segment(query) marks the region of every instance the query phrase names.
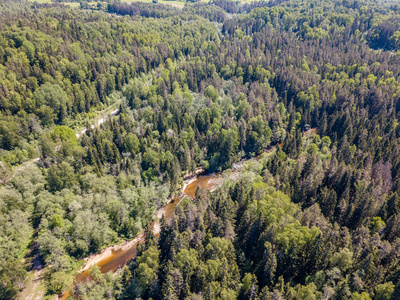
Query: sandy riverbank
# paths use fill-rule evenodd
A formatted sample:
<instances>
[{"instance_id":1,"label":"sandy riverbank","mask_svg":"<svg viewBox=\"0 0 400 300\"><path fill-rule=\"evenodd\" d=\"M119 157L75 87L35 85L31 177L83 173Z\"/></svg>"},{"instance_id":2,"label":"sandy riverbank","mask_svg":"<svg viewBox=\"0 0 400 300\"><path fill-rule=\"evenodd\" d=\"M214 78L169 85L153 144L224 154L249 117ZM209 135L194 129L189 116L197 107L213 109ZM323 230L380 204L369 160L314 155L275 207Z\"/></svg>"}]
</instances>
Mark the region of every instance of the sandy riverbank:
<instances>
[{"instance_id":1,"label":"sandy riverbank","mask_svg":"<svg viewBox=\"0 0 400 300\"><path fill-rule=\"evenodd\" d=\"M144 239L144 232L142 231L137 237L130 241L119 244L105 248L100 253L92 255L86 258L86 263L81 267L80 273L88 269L92 266L109 257L113 253L111 252L121 250L123 251L131 248ZM154 222L152 225L152 230L155 235L157 235L160 233L161 229L159 221L166 212L166 208L172 201L176 201L176 197L172 197L174 198L169 199L168 203L164 206L157 210L154 216ZM179 200L178 204L183 197L185 189L189 185L197 179L197 175L203 172L202 170L198 170L195 175L186 178L182 187L180 195L178 196Z\"/></svg>"},{"instance_id":2,"label":"sandy riverbank","mask_svg":"<svg viewBox=\"0 0 400 300\"><path fill-rule=\"evenodd\" d=\"M94 254L86 258L85 257L86 261L82 268L81 267L80 273L99 263L101 261L105 259L111 255L113 251L122 250L126 250L132 247L136 244L142 239L144 238L144 232L141 232L136 238L128 242L105 248L102 252L98 254Z\"/></svg>"}]
</instances>

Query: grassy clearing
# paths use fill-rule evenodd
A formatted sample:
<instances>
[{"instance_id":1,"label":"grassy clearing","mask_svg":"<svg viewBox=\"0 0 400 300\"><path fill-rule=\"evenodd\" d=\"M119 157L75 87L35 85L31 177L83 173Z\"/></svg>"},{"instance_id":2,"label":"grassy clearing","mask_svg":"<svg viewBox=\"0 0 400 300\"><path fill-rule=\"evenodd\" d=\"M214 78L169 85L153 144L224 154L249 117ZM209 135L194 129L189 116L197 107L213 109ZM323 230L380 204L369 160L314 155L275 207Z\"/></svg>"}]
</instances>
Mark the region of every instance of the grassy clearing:
<instances>
[{"instance_id":1,"label":"grassy clearing","mask_svg":"<svg viewBox=\"0 0 400 300\"><path fill-rule=\"evenodd\" d=\"M50 3L53 1L49 0L31 0L31 2L44 3Z\"/></svg>"},{"instance_id":2,"label":"grassy clearing","mask_svg":"<svg viewBox=\"0 0 400 300\"><path fill-rule=\"evenodd\" d=\"M27 275L27 279L24 287L20 294L16 298L16 300L57 300L59 295L46 294L46 282L44 276L46 271L41 262L37 254L33 256L29 253L25 259L28 268L30 269ZM83 259L74 262L73 269L70 274L71 276L79 271L82 267L86 261Z\"/></svg>"},{"instance_id":3,"label":"grassy clearing","mask_svg":"<svg viewBox=\"0 0 400 300\"><path fill-rule=\"evenodd\" d=\"M64 5L67 5L71 7L80 7L80 3L76 2L63 2Z\"/></svg>"},{"instance_id":4,"label":"grassy clearing","mask_svg":"<svg viewBox=\"0 0 400 300\"><path fill-rule=\"evenodd\" d=\"M59 2L65 5L67 5L73 7L79 7L80 5L80 3L78 2ZM53 3L53 1L51 0L29 0L34 3L36 2L37 3ZM96 2L92 2L96 4L98 3Z\"/></svg>"},{"instance_id":5,"label":"grassy clearing","mask_svg":"<svg viewBox=\"0 0 400 300\"><path fill-rule=\"evenodd\" d=\"M45 295L46 288L43 281L43 271L41 263L39 259L38 255L32 255L32 252L29 251L26 256L24 260L29 270L24 288L18 296L17 299L20 300L31 300L42 299Z\"/></svg>"},{"instance_id":6,"label":"grassy clearing","mask_svg":"<svg viewBox=\"0 0 400 300\"><path fill-rule=\"evenodd\" d=\"M159 0L159 3L163 4L167 4L178 7L182 7L184 6L186 2L182 1L173 1ZM152 3L152 0L121 0L124 2L137 2ZM242 3L250 3L259 1L261 0L238 0ZM198 2L202 2L207 3L211 1L209 0L201 0Z\"/></svg>"},{"instance_id":7,"label":"grassy clearing","mask_svg":"<svg viewBox=\"0 0 400 300\"><path fill-rule=\"evenodd\" d=\"M171 5L177 7L183 8L185 4L185 2L177 1L160 1L159 3L166 5Z\"/></svg>"},{"instance_id":8,"label":"grassy clearing","mask_svg":"<svg viewBox=\"0 0 400 300\"><path fill-rule=\"evenodd\" d=\"M174 6L179 8L183 8L186 2L177 0L172 1L164 0L159 0L159 2L157 3ZM79 7L81 3L75 2L62 2L62 3L71 7ZM152 0L121 0L124 2L137 2L152 3ZM30 0L31 2L44 3L52 3L52 0ZM245 3L250 3L256 1L260 1L258 0L239 0L240 2ZM96 3L98 2L89 2L89 4L93 6L98 4ZM198 2L202 2L206 3L210 1L211 0L201 0Z\"/></svg>"},{"instance_id":9,"label":"grassy clearing","mask_svg":"<svg viewBox=\"0 0 400 300\"><path fill-rule=\"evenodd\" d=\"M183 7L185 4L185 2L181 1L168 1L162 0L158 2L161 4L167 4L178 7ZM152 0L121 0L124 2L137 2L152 3Z\"/></svg>"},{"instance_id":10,"label":"grassy clearing","mask_svg":"<svg viewBox=\"0 0 400 300\"><path fill-rule=\"evenodd\" d=\"M18 300L35 299L42 299L45 293L45 287L43 283L43 281L38 278L36 278L35 273L34 271L29 271L26 286L23 291L19 294L17 298Z\"/></svg>"}]
</instances>

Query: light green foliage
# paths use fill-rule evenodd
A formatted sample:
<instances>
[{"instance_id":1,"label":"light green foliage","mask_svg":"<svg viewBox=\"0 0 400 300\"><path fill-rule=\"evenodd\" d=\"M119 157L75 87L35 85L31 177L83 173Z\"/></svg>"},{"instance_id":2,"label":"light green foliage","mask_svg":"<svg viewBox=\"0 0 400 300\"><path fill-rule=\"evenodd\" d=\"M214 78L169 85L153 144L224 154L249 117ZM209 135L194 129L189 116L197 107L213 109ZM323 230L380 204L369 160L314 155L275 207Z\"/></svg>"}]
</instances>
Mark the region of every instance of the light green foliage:
<instances>
[{"instance_id":1,"label":"light green foliage","mask_svg":"<svg viewBox=\"0 0 400 300\"><path fill-rule=\"evenodd\" d=\"M53 131L52 136L54 140L60 139L59 140L64 143L69 143L74 146L75 146L78 144L78 140L74 131L66 126L57 126Z\"/></svg>"},{"instance_id":2,"label":"light green foliage","mask_svg":"<svg viewBox=\"0 0 400 300\"><path fill-rule=\"evenodd\" d=\"M222 289L220 293L220 299L222 300L226 300L237 299L237 292L235 290L231 289Z\"/></svg>"},{"instance_id":3,"label":"light green foliage","mask_svg":"<svg viewBox=\"0 0 400 300\"><path fill-rule=\"evenodd\" d=\"M143 287L148 287L151 282L157 278L157 270L159 266L158 255L159 257L159 252L156 247L153 246L148 249L140 256L139 256L137 260L138 264L137 270L139 282Z\"/></svg>"},{"instance_id":4,"label":"light green foliage","mask_svg":"<svg viewBox=\"0 0 400 300\"><path fill-rule=\"evenodd\" d=\"M371 298L368 293L364 292L361 293L355 292L352 296L351 300L371 300Z\"/></svg>"},{"instance_id":5,"label":"light green foliage","mask_svg":"<svg viewBox=\"0 0 400 300\"><path fill-rule=\"evenodd\" d=\"M53 214L52 222L52 226L53 228L58 227L63 227L65 223L63 219L60 215L56 214L54 216Z\"/></svg>"},{"instance_id":6,"label":"light green foliage","mask_svg":"<svg viewBox=\"0 0 400 300\"><path fill-rule=\"evenodd\" d=\"M375 289L375 295L374 299L379 300L386 300L391 299L392 296L394 292L395 285L391 282L389 280L389 282L381 284L378 285Z\"/></svg>"},{"instance_id":7,"label":"light green foliage","mask_svg":"<svg viewBox=\"0 0 400 300\"><path fill-rule=\"evenodd\" d=\"M235 111L237 119L244 117L248 109L250 109L250 106L247 100L248 99L240 99L235 109Z\"/></svg>"},{"instance_id":8,"label":"light green foliage","mask_svg":"<svg viewBox=\"0 0 400 300\"><path fill-rule=\"evenodd\" d=\"M122 240L135 238L152 220L155 211L178 193L184 174L193 174L198 166L210 172L236 167L210 182L216 187L225 180L215 192L197 191L195 201L186 198L177 207L175 216L163 223L159 239L149 235L138 258L119 275L104 275L97 266L90 270L93 281L77 285L72 295L78 299L310 299L393 298L398 287L398 256L400 175L398 114L399 110L399 9L397 1L332 0L310 1L300 0L259 2L247 5L232 1L217 0L210 3L185 3L183 10L155 3L82 3L75 9L61 5L3 1L0 6L0 180L5 186L0 189L0 298L15 298L25 277L21 261L30 246L43 261L48 292L57 293L65 289L80 259ZM73 128L89 128L78 140ZM244 167L234 162L257 156ZM93 118L104 121L100 126L89 121ZM118 116L104 117L118 108Z\"/></svg>"},{"instance_id":9,"label":"light green foliage","mask_svg":"<svg viewBox=\"0 0 400 300\"><path fill-rule=\"evenodd\" d=\"M86 211L82 211L78 213L72 224L74 229L71 235L75 244L72 247L72 253L76 252L80 255L84 255L89 253L90 247L96 249L100 249L101 246L110 242L115 238L115 234L110 230L109 225L109 221L106 215L102 213L97 213L95 214L88 210Z\"/></svg>"},{"instance_id":10,"label":"light green foliage","mask_svg":"<svg viewBox=\"0 0 400 300\"><path fill-rule=\"evenodd\" d=\"M383 228L384 228L386 224L385 223L380 217L373 217L371 221L369 226L370 230L374 232L378 232Z\"/></svg>"},{"instance_id":11,"label":"light green foliage","mask_svg":"<svg viewBox=\"0 0 400 300\"><path fill-rule=\"evenodd\" d=\"M20 210L16 207L15 207L9 211L4 210L0 218L0 255L5 256L9 255L11 252L13 257L20 257L28 243L33 233L33 230L30 225L28 221L28 213ZM9 195L2 194L0 197L0 203L3 209L5 209L3 201L8 199L12 200L10 193ZM19 203L13 203L17 206Z\"/></svg>"},{"instance_id":12,"label":"light green foliage","mask_svg":"<svg viewBox=\"0 0 400 300\"><path fill-rule=\"evenodd\" d=\"M300 101L311 108L318 107L320 107L321 106L320 97L315 85L311 87L305 92L301 92L297 95Z\"/></svg>"},{"instance_id":13,"label":"light green foliage","mask_svg":"<svg viewBox=\"0 0 400 300\"><path fill-rule=\"evenodd\" d=\"M331 144L331 140L328 136L324 136L321 140L321 147L327 147L329 148Z\"/></svg>"},{"instance_id":14,"label":"light green foliage","mask_svg":"<svg viewBox=\"0 0 400 300\"><path fill-rule=\"evenodd\" d=\"M319 229L315 227L310 229L301 225L299 221L294 219L293 216L298 210L297 206L290 202L290 199L283 193L261 183L256 183L254 186L256 193L261 195L261 200L253 202L252 206L256 215L260 214L265 218L266 224L270 225L274 224L277 228L276 242L286 251L295 245L301 249L310 243L321 233Z\"/></svg>"},{"instance_id":15,"label":"light green foliage","mask_svg":"<svg viewBox=\"0 0 400 300\"><path fill-rule=\"evenodd\" d=\"M53 294L59 294L67 290L70 286L72 282L72 279L70 275L60 271L59 272L55 272L50 275L50 277L47 282L47 287L49 292Z\"/></svg>"},{"instance_id":16,"label":"light green foliage","mask_svg":"<svg viewBox=\"0 0 400 300\"><path fill-rule=\"evenodd\" d=\"M18 285L24 283L27 273L23 264L20 259L14 258L4 254L0 253L0 280L1 284L0 293L0 299L13 299L18 294L19 290Z\"/></svg>"},{"instance_id":17,"label":"light green foliage","mask_svg":"<svg viewBox=\"0 0 400 300\"><path fill-rule=\"evenodd\" d=\"M69 108L70 100L68 96L64 90L57 84L45 83L39 89L35 91L34 96L35 101L38 108L43 106L47 106L51 108L56 115L60 115L58 116L59 122L61 122L66 115Z\"/></svg>"},{"instance_id":18,"label":"light green foliage","mask_svg":"<svg viewBox=\"0 0 400 300\"><path fill-rule=\"evenodd\" d=\"M250 293L252 289L254 289L257 283L257 280L255 275L250 273L246 273L243 278L242 281L242 288L245 294Z\"/></svg>"},{"instance_id":19,"label":"light green foliage","mask_svg":"<svg viewBox=\"0 0 400 300\"><path fill-rule=\"evenodd\" d=\"M65 188L71 188L76 182L76 178L74 173L75 173L73 168L70 164L66 162L63 162L59 165L54 165L49 168L47 176L47 180L50 190L55 191L60 191Z\"/></svg>"},{"instance_id":20,"label":"light green foliage","mask_svg":"<svg viewBox=\"0 0 400 300\"><path fill-rule=\"evenodd\" d=\"M317 290L316 286L312 283L310 285L304 286L299 287L296 298L298 300L317 300L322 299L322 293L318 291Z\"/></svg>"},{"instance_id":21,"label":"light green foliage","mask_svg":"<svg viewBox=\"0 0 400 300\"><path fill-rule=\"evenodd\" d=\"M136 153L139 151L140 143L138 138L135 134L131 133L130 133L125 137L125 141L127 148L127 150L130 152Z\"/></svg>"},{"instance_id":22,"label":"light green foliage","mask_svg":"<svg viewBox=\"0 0 400 300\"><path fill-rule=\"evenodd\" d=\"M210 85L205 89L204 93L205 95L206 96L210 98L214 101L216 101L219 96L219 94L217 90L216 90L214 86Z\"/></svg>"},{"instance_id":23,"label":"light green foliage","mask_svg":"<svg viewBox=\"0 0 400 300\"><path fill-rule=\"evenodd\" d=\"M198 264L197 252L193 249L187 250L188 249L183 249L178 253L177 254L175 260L175 267L179 269L184 277L186 279L192 276Z\"/></svg>"},{"instance_id":24,"label":"light green foliage","mask_svg":"<svg viewBox=\"0 0 400 300\"><path fill-rule=\"evenodd\" d=\"M331 259L331 263L332 265L337 267L343 272L347 271L352 266L353 256L353 252L346 248L345 248L337 252L333 255Z\"/></svg>"},{"instance_id":25,"label":"light green foliage","mask_svg":"<svg viewBox=\"0 0 400 300\"><path fill-rule=\"evenodd\" d=\"M295 245L301 249L303 249L309 244L313 242L321 233L320 229L316 227L310 229L306 227L301 225L299 221L294 221L296 222L291 223L284 227L282 231L277 235L277 243L281 246L283 250L288 250Z\"/></svg>"}]
</instances>

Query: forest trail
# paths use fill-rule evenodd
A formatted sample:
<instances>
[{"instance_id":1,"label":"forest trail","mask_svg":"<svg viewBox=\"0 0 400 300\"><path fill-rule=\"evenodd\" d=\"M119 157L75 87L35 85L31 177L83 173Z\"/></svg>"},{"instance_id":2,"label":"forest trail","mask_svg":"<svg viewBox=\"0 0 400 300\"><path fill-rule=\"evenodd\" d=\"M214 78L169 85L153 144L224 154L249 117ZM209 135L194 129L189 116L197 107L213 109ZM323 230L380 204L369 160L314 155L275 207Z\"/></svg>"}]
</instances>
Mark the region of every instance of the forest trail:
<instances>
[{"instance_id":1,"label":"forest trail","mask_svg":"<svg viewBox=\"0 0 400 300\"><path fill-rule=\"evenodd\" d=\"M119 113L120 109L118 108L114 110L107 114L104 114L101 118L96 121L95 122L91 127L93 129L100 126L102 124L111 117L116 115ZM79 138L84 134L86 133L87 129L86 127L85 129L81 130L78 132L76 132L77 139L78 138Z\"/></svg>"},{"instance_id":2,"label":"forest trail","mask_svg":"<svg viewBox=\"0 0 400 300\"><path fill-rule=\"evenodd\" d=\"M34 163L39 161L40 158L38 157L39 158L32 159L28 161L25 162L19 166L14 170L12 174L8 179L4 181L4 185L6 184L13 179L18 172L23 169L29 166Z\"/></svg>"},{"instance_id":3,"label":"forest trail","mask_svg":"<svg viewBox=\"0 0 400 300\"><path fill-rule=\"evenodd\" d=\"M23 290L21 292L16 298L18 300L40 300L44 298L46 289L43 279L44 275L44 266L42 262L38 253L36 252L33 256L32 260L28 264L30 270L28 274L29 279L26 283ZM31 256L33 249L29 250L24 259L24 260ZM55 300L58 298L56 295L52 297L46 297L50 300Z\"/></svg>"},{"instance_id":4,"label":"forest trail","mask_svg":"<svg viewBox=\"0 0 400 300\"><path fill-rule=\"evenodd\" d=\"M35 254L35 255L31 263L33 265L31 266L33 273L30 279L21 293L19 294L18 299L34 300L38 300L42 299L44 295L45 289L42 283L43 271L43 265L38 254Z\"/></svg>"},{"instance_id":5,"label":"forest trail","mask_svg":"<svg viewBox=\"0 0 400 300\"><path fill-rule=\"evenodd\" d=\"M43 272L44 266L41 261L38 254L36 254L32 261L32 269L29 273L27 282L25 286L19 295L17 299L24 300L39 300L43 299L44 295L45 289L43 285ZM111 117L116 115L120 112L119 108L114 110L110 113L104 114L91 126L92 129L98 127ZM31 164L39 162L40 158L39 157L28 161L22 164L15 169L9 179L4 182L5 184L12 180L19 171L31 165ZM78 139L88 130L86 128L75 133ZM58 298L56 295L54 299Z\"/></svg>"},{"instance_id":6,"label":"forest trail","mask_svg":"<svg viewBox=\"0 0 400 300\"><path fill-rule=\"evenodd\" d=\"M3 184L6 184L11 181L20 170L22 170L27 167L34 163L38 162L41 159L38 157L33 159L32 159L23 163L15 169L14 169L12 174L8 179L4 180ZM97 120L95 122L91 127L93 129L98 127L111 117L116 115L119 113L120 109L119 108L114 110L109 113L103 115ZM78 138L79 138L84 134L86 133L87 129L87 128L84 129L79 131L75 133L77 137Z\"/></svg>"},{"instance_id":7,"label":"forest trail","mask_svg":"<svg viewBox=\"0 0 400 300\"><path fill-rule=\"evenodd\" d=\"M131 241L116 245L105 248L101 253L90 256L86 258L86 263L82 267L80 273L87 270L94 265L97 264L103 265L105 262L105 260L109 260L109 256L115 253L119 253L123 251L128 251L135 247L139 243L144 242L144 230L138 236ZM166 205L158 209L154 215L154 220L151 225L151 228L154 235L159 235L161 229L159 221L164 215L167 219L171 217L173 212L174 212L175 208L184 197L186 195L185 190L189 186L199 178L196 175L185 180L181 190L182 191L179 195L168 200ZM113 268L111 265L109 268Z\"/></svg>"},{"instance_id":8,"label":"forest trail","mask_svg":"<svg viewBox=\"0 0 400 300\"><path fill-rule=\"evenodd\" d=\"M102 273L113 272L121 268L130 260L135 258L137 245L145 242L144 230L135 238L128 242L108 247L99 253L86 258L86 262L82 267L79 275L75 276L74 282L84 282L88 280L90 267L97 265L100 269ZM222 172L219 172L201 175L205 170L202 168L198 168L195 174L189 175L188 173L184 178L184 183L178 196L171 198L165 206L158 209L154 215L153 221L151 224L151 230L155 236L159 236L161 231L160 220L163 215L167 222L172 219L176 207L185 196L194 199L197 187L204 188L212 192L221 184L222 178ZM238 162L233 164L231 169L233 172L229 175L229 179L234 180L240 173L240 168L248 161L260 159L262 153L270 153L275 150L275 146L263 150L263 152L255 157L242 159ZM70 296L69 292L66 292L58 299L65 300Z\"/></svg>"},{"instance_id":9,"label":"forest trail","mask_svg":"<svg viewBox=\"0 0 400 300\"><path fill-rule=\"evenodd\" d=\"M172 6L181 10L183 9L184 5L176 4L178 3L172 3L164 2L161 4L168 5Z\"/></svg>"},{"instance_id":10,"label":"forest trail","mask_svg":"<svg viewBox=\"0 0 400 300\"><path fill-rule=\"evenodd\" d=\"M140 234L131 241L108 247L99 253L85 258L87 260L80 270L80 274L74 277L74 282L86 282L89 278L89 268L95 265L99 266L102 273L113 272L121 268L130 260L135 258L137 245L145 243L145 234L144 229ZM179 195L168 200L168 203L164 206L158 209L154 215L153 221L150 226L152 231L155 236L159 236L160 232L161 232L160 219L164 216L166 220L170 220L172 217L176 207L187 194L185 192L187 187L194 183L198 178L198 174L187 177L185 177L183 186ZM68 298L71 293L68 291L63 293L59 299L64 300ZM202 169L195 172L201 172Z\"/></svg>"}]
</instances>

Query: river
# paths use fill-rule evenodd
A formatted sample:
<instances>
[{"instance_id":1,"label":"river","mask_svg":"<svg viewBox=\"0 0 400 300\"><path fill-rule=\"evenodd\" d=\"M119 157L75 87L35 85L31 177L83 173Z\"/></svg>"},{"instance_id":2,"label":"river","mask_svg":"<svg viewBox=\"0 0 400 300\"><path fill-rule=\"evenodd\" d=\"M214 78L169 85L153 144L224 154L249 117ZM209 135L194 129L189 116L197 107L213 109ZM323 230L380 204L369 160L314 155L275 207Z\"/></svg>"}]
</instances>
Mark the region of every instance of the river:
<instances>
[{"instance_id":1,"label":"river","mask_svg":"<svg viewBox=\"0 0 400 300\"><path fill-rule=\"evenodd\" d=\"M89 272L89 268L96 264L102 273L113 272L122 267L130 260L136 258L136 253L137 245L145 243L144 236L144 232L142 232L133 240L125 244L107 248L100 253L89 258L83 268L83 272L75 277L74 280L75 284L85 282L90 280ZM151 225L151 229L157 237L160 233L160 226L159 219L164 215L167 221L171 220L176 207L185 195L195 200L195 194L197 187L201 188L205 188L211 191L217 187L218 181L222 175L221 171L216 173L198 175L193 178L185 180L181 195L173 199L165 206L156 212L155 219ZM260 155L249 159L243 159L239 162L234 164L232 168L233 173L238 173L241 166L245 162L251 160L260 160L262 152ZM67 299L70 295L69 292L64 292L61 298L63 300ZM271 147L263 151L268 153L273 151L276 147Z\"/></svg>"},{"instance_id":2,"label":"river","mask_svg":"<svg viewBox=\"0 0 400 300\"><path fill-rule=\"evenodd\" d=\"M122 267L130 260L135 258L136 254L137 244L144 244L144 231L140 235L133 240L123 245L119 245L105 249L100 254L90 257L83 268L83 272L75 277L74 280L75 284L85 282L90 280L89 272L89 268L95 264L99 267L102 273L113 272ZM167 221L171 220L176 207L185 195L193 199L194 199L197 187L212 190L217 186L217 179L221 178L221 173L211 173L213 174L199 175L192 179L187 180L184 186L182 195L173 199L165 206L157 211L156 216L156 220L152 222L151 227L154 234L158 236L160 232L160 225L158 221L163 214ZM61 298L63 300L69 297L69 292L64 292Z\"/></svg>"}]
</instances>

